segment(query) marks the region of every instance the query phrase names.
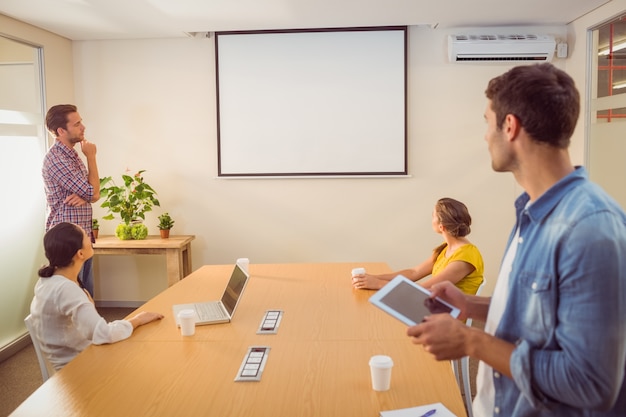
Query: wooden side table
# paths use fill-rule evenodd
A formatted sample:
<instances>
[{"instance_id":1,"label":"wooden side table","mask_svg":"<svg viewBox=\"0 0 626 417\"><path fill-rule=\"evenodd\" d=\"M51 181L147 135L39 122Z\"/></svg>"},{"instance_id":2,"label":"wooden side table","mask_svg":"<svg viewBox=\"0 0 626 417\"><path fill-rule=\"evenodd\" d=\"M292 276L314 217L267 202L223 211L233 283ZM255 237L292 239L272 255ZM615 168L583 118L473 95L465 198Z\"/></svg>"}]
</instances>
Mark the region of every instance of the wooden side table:
<instances>
[{"instance_id":1,"label":"wooden side table","mask_svg":"<svg viewBox=\"0 0 626 417\"><path fill-rule=\"evenodd\" d=\"M171 286L186 276L191 273L191 241L195 239L195 235L173 235L166 239L151 235L143 240L121 240L112 235L107 235L103 236L99 236L94 244L94 255L135 255L139 254L162 255L166 255L168 286Z\"/></svg>"}]
</instances>

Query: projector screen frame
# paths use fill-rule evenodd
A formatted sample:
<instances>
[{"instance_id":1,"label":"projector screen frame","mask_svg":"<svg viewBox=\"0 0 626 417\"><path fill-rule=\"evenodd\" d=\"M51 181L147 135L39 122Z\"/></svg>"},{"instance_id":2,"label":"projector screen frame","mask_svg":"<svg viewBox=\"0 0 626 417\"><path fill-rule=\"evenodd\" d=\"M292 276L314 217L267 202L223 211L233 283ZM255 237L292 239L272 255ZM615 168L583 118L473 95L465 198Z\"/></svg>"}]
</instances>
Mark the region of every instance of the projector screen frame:
<instances>
[{"instance_id":1,"label":"projector screen frame","mask_svg":"<svg viewBox=\"0 0 626 417\"><path fill-rule=\"evenodd\" d=\"M383 26L378 27L325 28L307 29L242 31L215 32L217 136L218 177L240 178L245 177L376 177L395 177L408 175L407 146L407 38L408 26ZM390 48L397 61L391 70L393 79L388 82L395 95L386 99L392 101L389 119L393 119L390 131L393 131L393 140L390 146L385 141L390 140L385 136L379 135L375 138L368 138L374 151L362 153L361 138L344 135L337 149L333 148L336 144L326 144L327 148L315 149L319 154L308 152L307 147L317 145L315 141L302 139L297 135L292 135L289 140L296 138L302 142L294 141L294 154L283 155L284 148L290 146L263 142L255 143L251 140L247 145L237 141L233 147L229 142L234 140L228 136L229 122L234 127L234 121L249 120L246 116L239 118L232 117L232 110L223 103L248 103L245 94L253 96L254 92L247 93L245 88L243 98L227 98L226 93L230 94L228 84L222 85L228 77L220 69L220 64L229 59L219 54L225 49L223 40L238 39L230 37L236 35L273 35L324 34L331 37L333 33L367 33L370 37L378 33L392 37L392 42L402 42ZM307 163L317 164L315 169L300 169L300 165L281 168L280 163L295 163L306 159ZM255 168L250 171L234 167L233 161L245 168L256 163L267 163L276 164L276 169L267 167ZM326 168L324 158L328 155L339 158L340 162L330 161L336 165ZM276 150L270 156L266 155L257 160L255 155L262 155L266 149L275 149L271 146L277 146ZM356 126L359 121L365 120L360 127L374 117L363 117L348 126ZM381 98L377 95L372 97L371 107L378 105ZM264 106L256 105L254 112L264 110ZM245 65L232 66L232 59L230 66L237 71ZM230 122L224 115L231 111ZM250 121L258 115L250 114ZM251 80L259 84L266 84L255 80ZM343 94L350 94L350 90L346 90ZM381 86L388 80L382 79ZM266 140L261 133L261 141ZM300 106L306 107L306 103L301 103ZM341 149L342 153L332 151ZM389 76L386 72L382 77ZM254 152L255 146L260 147ZM237 83L243 79L237 78ZM297 103L293 108L299 108ZM336 167L341 162L341 168ZM382 152L375 151L382 148ZM297 35L293 39L298 40ZM256 134L253 140L257 140Z\"/></svg>"}]
</instances>

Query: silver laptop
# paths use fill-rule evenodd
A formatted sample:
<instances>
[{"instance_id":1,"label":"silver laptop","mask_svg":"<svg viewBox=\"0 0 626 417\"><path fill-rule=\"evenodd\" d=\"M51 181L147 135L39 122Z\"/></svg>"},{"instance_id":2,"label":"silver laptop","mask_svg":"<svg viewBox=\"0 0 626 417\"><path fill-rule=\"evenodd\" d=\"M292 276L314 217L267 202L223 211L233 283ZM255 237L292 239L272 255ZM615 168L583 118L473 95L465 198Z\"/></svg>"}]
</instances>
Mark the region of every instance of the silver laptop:
<instances>
[{"instance_id":1,"label":"silver laptop","mask_svg":"<svg viewBox=\"0 0 626 417\"><path fill-rule=\"evenodd\" d=\"M221 323L230 322L233 316L242 294L248 281L249 275L236 264L223 294L221 300L186 304L179 304L173 305L173 310L177 325L180 326L178 318L178 314L181 310L188 309L194 310L196 314L196 325L214 324Z\"/></svg>"}]
</instances>

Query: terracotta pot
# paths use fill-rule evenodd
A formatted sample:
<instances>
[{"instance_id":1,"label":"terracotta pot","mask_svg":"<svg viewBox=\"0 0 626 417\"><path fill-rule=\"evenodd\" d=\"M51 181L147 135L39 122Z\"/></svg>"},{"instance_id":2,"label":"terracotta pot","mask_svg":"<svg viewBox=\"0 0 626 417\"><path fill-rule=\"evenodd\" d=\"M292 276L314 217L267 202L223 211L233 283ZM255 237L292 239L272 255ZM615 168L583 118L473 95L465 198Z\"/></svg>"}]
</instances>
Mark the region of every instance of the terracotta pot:
<instances>
[{"instance_id":1,"label":"terracotta pot","mask_svg":"<svg viewBox=\"0 0 626 417\"><path fill-rule=\"evenodd\" d=\"M160 234L161 238L165 239L170 237L169 236L170 230L168 229L160 229Z\"/></svg>"},{"instance_id":2,"label":"terracotta pot","mask_svg":"<svg viewBox=\"0 0 626 417\"><path fill-rule=\"evenodd\" d=\"M99 229L93 229L92 232L94 239L97 239L98 237Z\"/></svg>"}]
</instances>

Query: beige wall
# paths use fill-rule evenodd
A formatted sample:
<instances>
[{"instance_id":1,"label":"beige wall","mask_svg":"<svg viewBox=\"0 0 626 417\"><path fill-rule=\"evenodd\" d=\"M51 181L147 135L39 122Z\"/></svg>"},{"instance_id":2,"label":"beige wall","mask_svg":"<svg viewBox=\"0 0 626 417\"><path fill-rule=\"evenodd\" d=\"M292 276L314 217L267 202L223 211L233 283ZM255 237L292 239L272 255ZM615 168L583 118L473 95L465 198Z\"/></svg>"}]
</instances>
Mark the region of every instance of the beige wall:
<instances>
[{"instance_id":1,"label":"beige wall","mask_svg":"<svg viewBox=\"0 0 626 417\"><path fill-rule=\"evenodd\" d=\"M411 28L409 44L409 179L334 179L228 180L216 179L215 79L212 40L184 39L71 42L0 15L0 26L5 34L46 46L46 88L49 105L66 101L77 102L87 125L89 138L97 143L101 174L118 176L126 170L146 169L146 180L158 190L162 205L146 221L155 234L156 216L166 210L177 220L173 233L195 234L193 268L210 263L232 263L237 257L248 256L252 262L353 261L386 261L393 268L409 267L422 260L439 240L430 228L430 215L435 199L445 195L467 202L474 219L472 239L484 253L489 284L486 293L491 293L507 236L513 221L512 201L520 191L510 175L492 173L483 138L484 87L489 79L511 67L506 64L453 65L446 60L445 36L452 31ZM131 258L102 258L96 261L98 279L95 298L104 301L142 301L155 294L166 285L163 260L146 256ZM626 0L615 0L567 26L570 58L554 62L574 76L579 87L586 85L586 29L626 9ZM585 159L584 124L581 120L571 148L574 163L581 164ZM565 37L562 26L539 30ZM112 233L115 222L103 222L103 233ZM105 211L96 205L96 214L103 215Z\"/></svg>"},{"instance_id":2,"label":"beige wall","mask_svg":"<svg viewBox=\"0 0 626 417\"><path fill-rule=\"evenodd\" d=\"M14 41L14 40L2 37L0 37L0 62L32 62L33 56L32 51L32 47L22 43Z\"/></svg>"},{"instance_id":3,"label":"beige wall","mask_svg":"<svg viewBox=\"0 0 626 417\"><path fill-rule=\"evenodd\" d=\"M485 292L491 293L506 240L513 222L513 200L519 192L511 175L493 173L484 140L484 90L488 80L511 67L510 63L454 64L447 62L446 36L453 31L411 28L409 32L408 106L409 110L409 179L216 179L215 78L213 40L179 39L74 42L76 99L87 127L87 136L98 145L100 176L118 176L126 170L146 169L145 179L157 190L162 206L149 216L146 223L156 235L156 216L166 210L177 220L173 233L197 235L193 248L193 265L232 263L239 257L249 257L252 263L290 262L385 261L394 269L412 266L426 258L441 239L431 230L431 211L436 200L446 195L466 202L475 221L470 238L484 254L489 284ZM142 301L162 290L166 284L163 260L143 255L135 258L103 257L97 259L96 300L103 301ZM565 26L532 29L528 31L566 37ZM111 234L117 222L102 221L101 233ZM565 68L565 60L554 60L555 65ZM96 205L96 214L103 215L105 211Z\"/></svg>"}]
</instances>

